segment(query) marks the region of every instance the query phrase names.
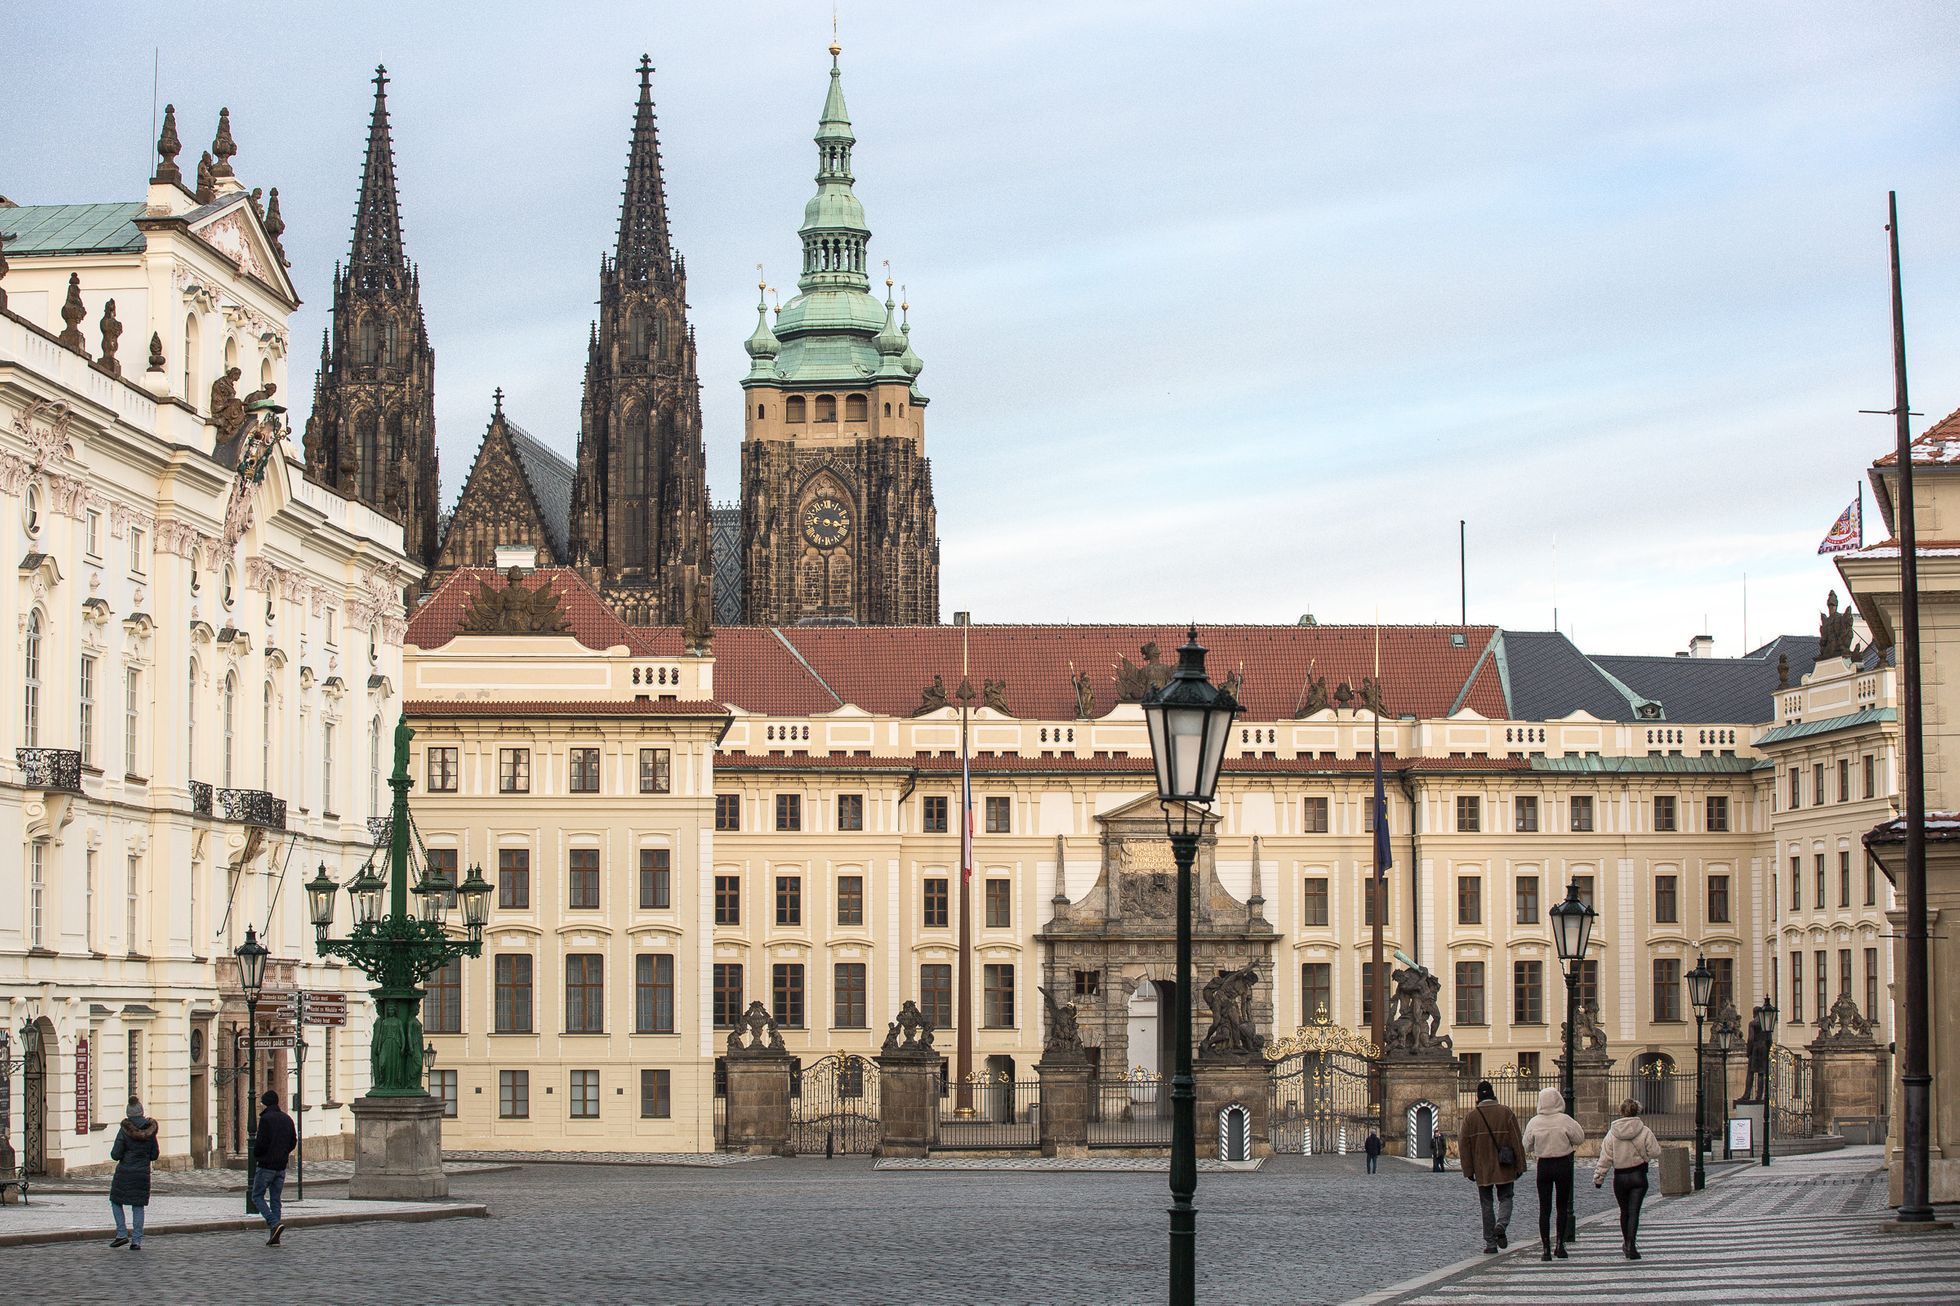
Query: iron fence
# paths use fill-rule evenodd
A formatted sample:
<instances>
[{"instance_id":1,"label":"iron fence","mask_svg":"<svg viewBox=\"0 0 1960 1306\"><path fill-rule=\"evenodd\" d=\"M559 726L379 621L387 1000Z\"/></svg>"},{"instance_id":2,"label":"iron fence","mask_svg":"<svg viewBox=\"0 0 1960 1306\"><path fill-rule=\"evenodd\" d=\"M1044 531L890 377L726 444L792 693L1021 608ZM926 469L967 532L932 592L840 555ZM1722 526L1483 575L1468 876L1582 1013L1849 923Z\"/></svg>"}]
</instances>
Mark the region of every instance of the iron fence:
<instances>
[{"instance_id":1,"label":"iron fence","mask_svg":"<svg viewBox=\"0 0 1960 1306\"><path fill-rule=\"evenodd\" d=\"M188 785L194 815L211 816L213 811L213 787L206 782L191 780Z\"/></svg>"},{"instance_id":2,"label":"iron fence","mask_svg":"<svg viewBox=\"0 0 1960 1306\"><path fill-rule=\"evenodd\" d=\"M1172 1123L1169 1083L1163 1076L1137 1068L1122 1077L1092 1081L1087 1138L1090 1147L1170 1147Z\"/></svg>"},{"instance_id":3,"label":"iron fence","mask_svg":"<svg viewBox=\"0 0 1960 1306\"><path fill-rule=\"evenodd\" d=\"M935 1147L939 1149L994 1150L1031 1149L1039 1146L1040 1080L1034 1079L1019 1080L976 1070L969 1080L972 1115L962 1117L954 1107L958 1100L952 1087L933 1098Z\"/></svg>"},{"instance_id":4,"label":"iron fence","mask_svg":"<svg viewBox=\"0 0 1960 1306\"><path fill-rule=\"evenodd\" d=\"M224 819L282 832L286 827L286 803L265 791L225 788L216 791L218 806Z\"/></svg>"}]
</instances>

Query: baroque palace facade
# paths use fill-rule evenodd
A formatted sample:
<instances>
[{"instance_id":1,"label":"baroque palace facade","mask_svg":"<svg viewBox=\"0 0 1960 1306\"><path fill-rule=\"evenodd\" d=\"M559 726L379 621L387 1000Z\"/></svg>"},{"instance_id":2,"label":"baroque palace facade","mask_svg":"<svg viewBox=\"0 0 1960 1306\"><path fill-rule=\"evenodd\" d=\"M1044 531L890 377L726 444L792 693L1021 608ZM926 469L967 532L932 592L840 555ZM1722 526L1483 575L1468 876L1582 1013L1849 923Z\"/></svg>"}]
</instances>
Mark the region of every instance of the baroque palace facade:
<instances>
[{"instance_id":1,"label":"baroque palace facade","mask_svg":"<svg viewBox=\"0 0 1960 1306\"><path fill-rule=\"evenodd\" d=\"M873 1052L905 999L948 1028L956 989L962 648L966 655L976 834L971 894L976 1065L1025 1079L1045 1038L1038 985L1077 1002L1084 1039L1105 1068L1168 1063L1157 1001L1171 982L1170 940L1155 899L1168 891L1139 697L1162 672L1177 631L1143 627L736 627L700 641L670 627L628 627L573 570L544 568L515 579L486 570L459 573L416 611L409 633L404 711L416 730L417 816L432 853L499 882L484 954L439 979L426 1016L457 1147L683 1150L711 1148L716 1061L731 1023L752 998L772 1008L796 1056ZM1681 977L1705 953L1724 1000L1746 1011L1775 979L1785 923L1774 902L1778 851L1825 820L1853 827L1866 799L1785 806L1773 737L1789 723L1776 698L1871 678L1809 638L1783 638L1745 658L1589 658L1562 636L1479 627L1382 631L1384 749L1395 862L1384 905L1386 939L1443 978L1445 1027L1468 1069L1553 1073L1564 995L1545 911L1576 881L1601 912L1581 982L1619 1061L1691 1065L1695 1025ZM1338 1024L1366 1028L1371 717L1357 692L1374 652L1366 627L1201 627L1217 673L1241 677L1247 714L1236 730L1202 864L1202 971L1257 965L1254 1019L1270 1035L1308 1022L1322 1005ZM1884 882L1841 914L1843 928L1883 949ZM1890 737L1810 734L1873 753L1877 803L1893 793ZM1785 1041L1806 1043L1820 1014L1785 993ZM1867 711L1890 711L1883 674Z\"/></svg>"},{"instance_id":2,"label":"baroque palace facade","mask_svg":"<svg viewBox=\"0 0 1960 1306\"><path fill-rule=\"evenodd\" d=\"M0 830L10 849L0 873L0 1025L17 1068L0 1082L0 1163L50 1175L103 1167L126 1097L137 1093L157 1120L164 1166L219 1164L243 1154L246 1083L235 1041L247 1023L232 952L252 927L271 951L259 1023L272 1031L296 988L361 993L358 974L313 960L300 883L319 863L344 876L371 851L367 818L384 810L380 745L398 714L405 588L420 577L397 522L308 478L281 416L295 288L284 263L277 191L264 199L237 179L228 114L192 179L180 167L176 113L166 109L157 171L141 196L97 204L0 207L0 529L20 563L0 592L0 617L17 629L9 674L0 677ZM312 1032L304 1095L313 1155L338 1155L367 1078L366 1002L353 1000L348 1028ZM260 1057L262 1081L286 1095L298 1086L292 1053L268 1048Z\"/></svg>"}]
</instances>

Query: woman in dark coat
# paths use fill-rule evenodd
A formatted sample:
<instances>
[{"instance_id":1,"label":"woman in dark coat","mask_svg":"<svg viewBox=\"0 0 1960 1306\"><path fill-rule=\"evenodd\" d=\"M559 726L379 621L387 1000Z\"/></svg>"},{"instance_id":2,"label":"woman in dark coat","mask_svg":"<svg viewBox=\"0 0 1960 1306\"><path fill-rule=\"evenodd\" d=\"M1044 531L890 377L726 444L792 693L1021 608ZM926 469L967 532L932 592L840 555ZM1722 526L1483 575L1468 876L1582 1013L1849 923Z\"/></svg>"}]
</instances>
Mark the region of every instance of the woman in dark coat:
<instances>
[{"instance_id":1,"label":"woman in dark coat","mask_svg":"<svg viewBox=\"0 0 1960 1306\"><path fill-rule=\"evenodd\" d=\"M151 1165L161 1154L157 1142L158 1122L145 1116L141 1101L133 1095L128 1102L128 1115L120 1124L110 1155L117 1163L109 1194L117 1234L108 1246L116 1248L128 1245L133 1250L141 1250L145 1209L150 1195ZM125 1223L125 1206L131 1208L130 1223Z\"/></svg>"}]
</instances>

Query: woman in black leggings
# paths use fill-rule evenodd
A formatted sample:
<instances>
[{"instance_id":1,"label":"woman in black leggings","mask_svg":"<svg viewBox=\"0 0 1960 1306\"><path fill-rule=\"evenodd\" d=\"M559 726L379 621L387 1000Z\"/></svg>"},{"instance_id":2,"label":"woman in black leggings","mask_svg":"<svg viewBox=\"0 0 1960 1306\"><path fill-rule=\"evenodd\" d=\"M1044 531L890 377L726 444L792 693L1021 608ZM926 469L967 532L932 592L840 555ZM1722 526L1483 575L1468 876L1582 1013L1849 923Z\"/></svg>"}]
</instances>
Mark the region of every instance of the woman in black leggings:
<instances>
[{"instance_id":1,"label":"woman in black leggings","mask_svg":"<svg viewBox=\"0 0 1960 1306\"><path fill-rule=\"evenodd\" d=\"M1614 1178L1615 1197L1619 1207L1624 1256L1628 1259L1641 1259L1637 1244L1640 1210L1649 1186L1649 1163L1660 1158L1661 1148L1653 1132L1639 1119L1640 1107L1637 1101L1628 1098L1621 1106L1620 1116L1606 1132L1595 1169L1595 1187L1600 1186L1609 1170Z\"/></svg>"},{"instance_id":2,"label":"woman in black leggings","mask_svg":"<svg viewBox=\"0 0 1960 1306\"><path fill-rule=\"evenodd\" d=\"M1563 1234L1570 1224L1573 1198L1574 1152L1584 1140L1583 1128L1565 1111L1563 1097L1556 1087L1541 1090L1537 1111L1522 1133L1526 1153L1538 1162L1536 1173L1542 1260L1567 1257Z\"/></svg>"}]
</instances>

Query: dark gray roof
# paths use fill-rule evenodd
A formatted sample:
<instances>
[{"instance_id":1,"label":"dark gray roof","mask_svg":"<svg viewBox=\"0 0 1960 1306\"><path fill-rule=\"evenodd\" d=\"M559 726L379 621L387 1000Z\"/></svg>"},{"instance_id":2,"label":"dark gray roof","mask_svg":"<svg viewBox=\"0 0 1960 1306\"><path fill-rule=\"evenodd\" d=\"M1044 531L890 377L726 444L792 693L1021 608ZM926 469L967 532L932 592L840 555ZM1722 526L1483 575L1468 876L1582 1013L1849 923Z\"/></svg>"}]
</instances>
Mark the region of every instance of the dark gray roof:
<instances>
[{"instance_id":1,"label":"dark gray roof","mask_svg":"<svg viewBox=\"0 0 1960 1306\"><path fill-rule=\"evenodd\" d=\"M1499 634L1497 653L1506 696L1514 719L1533 721L1559 720L1581 710L1603 720L1634 721L1634 706L1625 693L1562 633L1504 631Z\"/></svg>"},{"instance_id":2,"label":"dark gray roof","mask_svg":"<svg viewBox=\"0 0 1960 1306\"><path fill-rule=\"evenodd\" d=\"M505 424L512 447L537 503L552 551L560 561L570 562L570 519L576 470L573 464L515 424L506 419Z\"/></svg>"},{"instance_id":3,"label":"dark gray roof","mask_svg":"<svg viewBox=\"0 0 1960 1306\"><path fill-rule=\"evenodd\" d=\"M1816 636L1781 636L1742 658L1712 658L1593 655L1594 664L1632 689L1636 694L1662 704L1662 719L1673 722L1766 722L1773 717L1772 697L1779 688L1778 658L1787 657L1788 684L1793 685L1816 664L1819 641Z\"/></svg>"}]
</instances>

